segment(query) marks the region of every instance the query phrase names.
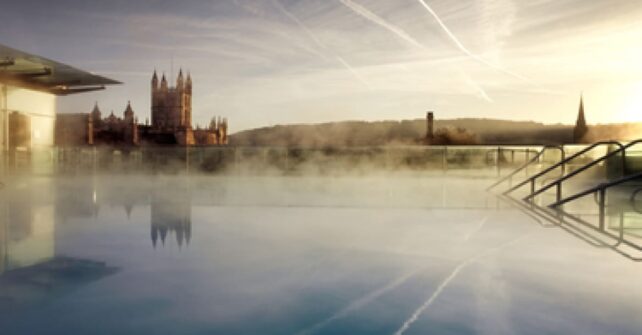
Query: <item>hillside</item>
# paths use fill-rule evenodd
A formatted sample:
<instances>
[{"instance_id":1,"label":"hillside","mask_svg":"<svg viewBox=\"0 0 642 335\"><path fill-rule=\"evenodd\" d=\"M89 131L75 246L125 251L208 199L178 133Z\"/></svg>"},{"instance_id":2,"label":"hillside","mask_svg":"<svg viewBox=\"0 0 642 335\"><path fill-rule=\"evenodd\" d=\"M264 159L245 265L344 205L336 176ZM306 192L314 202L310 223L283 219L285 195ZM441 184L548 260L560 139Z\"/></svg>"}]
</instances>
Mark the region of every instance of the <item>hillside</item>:
<instances>
[{"instance_id":1,"label":"hillside","mask_svg":"<svg viewBox=\"0 0 642 335\"><path fill-rule=\"evenodd\" d=\"M314 124L279 125L243 131L230 135L230 144L241 146L266 146L315 148L332 147L353 147L418 144L425 135L427 122L423 119L412 120L367 122L363 121L349 121ZM550 144L569 143L572 139L572 126L559 124L548 125L530 121L516 121L466 118L468 119L436 120L434 130L447 129L451 131L457 129L464 129L474 135L478 144ZM614 124L590 126L590 141L609 138L616 138L620 139L642 137L642 124Z\"/></svg>"}]
</instances>

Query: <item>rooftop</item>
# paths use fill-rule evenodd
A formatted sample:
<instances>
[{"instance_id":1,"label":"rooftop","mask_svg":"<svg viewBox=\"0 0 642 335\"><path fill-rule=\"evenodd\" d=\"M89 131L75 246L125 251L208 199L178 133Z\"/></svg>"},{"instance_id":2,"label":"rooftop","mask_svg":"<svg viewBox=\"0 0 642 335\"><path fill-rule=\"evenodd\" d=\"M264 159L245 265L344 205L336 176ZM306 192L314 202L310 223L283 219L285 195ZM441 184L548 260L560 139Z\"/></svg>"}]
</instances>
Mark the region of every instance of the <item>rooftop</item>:
<instances>
[{"instance_id":1,"label":"rooftop","mask_svg":"<svg viewBox=\"0 0 642 335\"><path fill-rule=\"evenodd\" d=\"M45 92L57 95L66 95L104 89L106 85L121 84L121 82L78 69L66 64L58 62L36 55L14 49L4 45L0 44L0 82L17 86Z\"/></svg>"}]
</instances>

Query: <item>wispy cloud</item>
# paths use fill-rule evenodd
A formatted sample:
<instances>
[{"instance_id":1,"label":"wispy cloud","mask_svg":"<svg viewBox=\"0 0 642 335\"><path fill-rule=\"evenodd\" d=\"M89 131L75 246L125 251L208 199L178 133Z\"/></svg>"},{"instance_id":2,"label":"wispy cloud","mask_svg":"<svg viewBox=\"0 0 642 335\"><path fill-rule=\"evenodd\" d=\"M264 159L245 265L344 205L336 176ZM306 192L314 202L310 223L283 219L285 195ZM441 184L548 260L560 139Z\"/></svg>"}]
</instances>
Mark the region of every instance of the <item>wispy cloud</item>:
<instances>
[{"instance_id":1,"label":"wispy cloud","mask_svg":"<svg viewBox=\"0 0 642 335\"><path fill-rule=\"evenodd\" d=\"M370 21L386 29L394 34L401 39L422 50L426 51L429 49L413 38L402 29L390 23L369 10L363 6L356 3L350 0L338 0L344 5ZM492 100L481 86L472 80L471 76L465 75L466 81L468 84L474 87L480 97L489 102L492 102Z\"/></svg>"},{"instance_id":2,"label":"wispy cloud","mask_svg":"<svg viewBox=\"0 0 642 335\"><path fill-rule=\"evenodd\" d=\"M451 31L444 23L434 10L423 0L417 0L433 17L442 29L450 39L457 47L457 48L470 57L475 60L494 69L521 80L530 82L529 79L521 75L505 69L488 61L481 57L473 53L464 46L461 42Z\"/></svg>"},{"instance_id":3,"label":"wispy cloud","mask_svg":"<svg viewBox=\"0 0 642 335\"><path fill-rule=\"evenodd\" d=\"M121 79L126 84L99 92L59 99L62 111L88 110L97 98L118 108L131 99L143 119L149 111L149 78L141 74L157 68L168 69L172 53L176 64L190 68L195 80L194 115L208 121L210 113L226 114L236 121L233 130L264 125L266 121L277 120L282 123L328 121L347 118L392 119L417 117L426 107L438 111L440 117L472 117L482 114L486 117L532 119L547 122L573 122L578 91L584 89L591 100L591 122L608 122L614 119L612 111L624 100L622 85L638 80L642 72L639 60L642 56L640 19L642 11L636 2L623 0L561 1L470 0L463 2L440 0L342 0L330 1L308 0L251 0L167 2L162 6L148 6L139 1L120 1L117 6L103 2L79 2L75 0L61 0L54 5L23 1L9 2L0 12L6 29L0 30L0 39L6 44ZM256 109L264 110L265 116L256 116Z\"/></svg>"},{"instance_id":4,"label":"wispy cloud","mask_svg":"<svg viewBox=\"0 0 642 335\"><path fill-rule=\"evenodd\" d=\"M306 35L313 41L316 46L324 51L324 52L329 53L331 52L325 44L309 29L305 23L301 21L298 17L285 8L279 0L273 0L273 2L278 9L291 20L299 26ZM347 62L344 58L338 55L333 54L334 58L352 74L356 79L367 87L371 89L371 85L356 71L352 65ZM327 56L319 54L323 57L327 57Z\"/></svg>"}]
</instances>

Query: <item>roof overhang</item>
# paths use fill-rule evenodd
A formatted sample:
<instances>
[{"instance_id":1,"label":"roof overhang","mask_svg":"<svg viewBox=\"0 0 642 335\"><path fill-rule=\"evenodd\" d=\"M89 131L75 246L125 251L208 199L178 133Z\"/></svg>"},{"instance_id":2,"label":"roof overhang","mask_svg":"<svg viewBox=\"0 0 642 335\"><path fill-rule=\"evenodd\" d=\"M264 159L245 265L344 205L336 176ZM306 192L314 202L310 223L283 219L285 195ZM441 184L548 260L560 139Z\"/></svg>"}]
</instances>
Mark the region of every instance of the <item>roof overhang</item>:
<instances>
[{"instance_id":1,"label":"roof overhang","mask_svg":"<svg viewBox=\"0 0 642 335\"><path fill-rule=\"evenodd\" d=\"M49 93L57 95L66 95L85 92L105 89L106 85L122 84L120 82L84 71L65 64L21 51L0 44L0 82L11 85Z\"/></svg>"}]
</instances>

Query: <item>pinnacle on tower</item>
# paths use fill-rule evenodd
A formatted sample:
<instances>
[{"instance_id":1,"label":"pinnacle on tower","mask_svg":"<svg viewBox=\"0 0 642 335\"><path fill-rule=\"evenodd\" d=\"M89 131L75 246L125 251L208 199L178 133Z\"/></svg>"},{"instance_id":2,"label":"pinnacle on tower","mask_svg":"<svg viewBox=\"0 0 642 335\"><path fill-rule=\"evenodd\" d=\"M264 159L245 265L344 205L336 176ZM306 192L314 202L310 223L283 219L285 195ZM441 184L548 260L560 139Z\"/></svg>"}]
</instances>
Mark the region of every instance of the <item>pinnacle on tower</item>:
<instances>
[{"instance_id":1,"label":"pinnacle on tower","mask_svg":"<svg viewBox=\"0 0 642 335\"><path fill-rule=\"evenodd\" d=\"M124 112L124 117L126 120L131 118L132 119L133 119L134 113L132 108L131 105L130 101L128 101L126 109Z\"/></svg>"},{"instance_id":2,"label":"pinnacle on tower","mask_svg":"<svg viewBox=\"0 0 642 335\"><path fill-rule=\"evenodd\" d=\"M187 76L185 84L185 86L187 93L191 94L192 92L192 82L190 72L187 72Z\"/></svg>"},{"instance_id":3,"label":"pinnacle on tower","mask_svg":"<svg viewBox=\"0 0 642 335\"><path fill-rule=\"evenodd\" d=\"M156 90L158 87L158 79L157 75L156 70L154 70L153 75L151 82L152 90Z\"/></svg>"},{"instance_id":4,"label":"pinnacle on tower","mask_svg":"<svg viewBox=\"0 0 642 335\"><path fill-rule=\"evenodd\" d=\"M166 90L168 87L166 78L164 72L161 79L161 89Z\"/></svg>"},{"instance_id":5,"label":"pinnacle on tower","mask_svg":"<svg viewBox=\"0 0 642 335\"><path fill-rule=\"evenodd\" d=\"M96 100L94 107L92 111L92 114L96 114L100 115L100 109L99 109L97 101Z\"/></svg>"},{"instance_id":6,"label":"pinnacle on tower","mask_svg":"<svg viewBox=\"0 0 642 335\"><path fill-rule=\"evenodd\" d=\"M183 86L183 76L182 69L183 68L179 69L179 75L178 75L176 84L177 88L182 88Z\"/></svg>"}]
</instances>

